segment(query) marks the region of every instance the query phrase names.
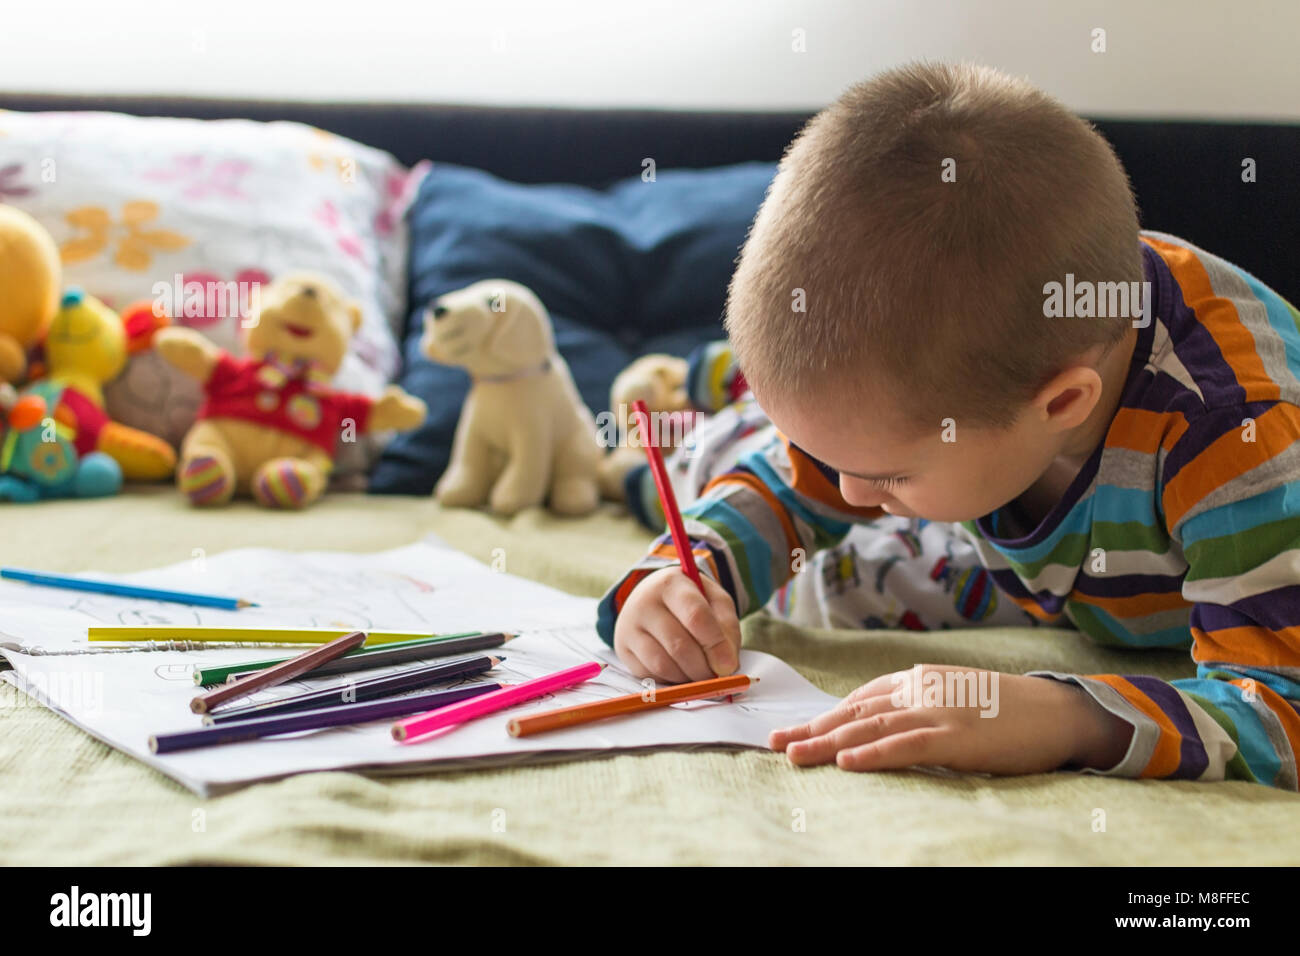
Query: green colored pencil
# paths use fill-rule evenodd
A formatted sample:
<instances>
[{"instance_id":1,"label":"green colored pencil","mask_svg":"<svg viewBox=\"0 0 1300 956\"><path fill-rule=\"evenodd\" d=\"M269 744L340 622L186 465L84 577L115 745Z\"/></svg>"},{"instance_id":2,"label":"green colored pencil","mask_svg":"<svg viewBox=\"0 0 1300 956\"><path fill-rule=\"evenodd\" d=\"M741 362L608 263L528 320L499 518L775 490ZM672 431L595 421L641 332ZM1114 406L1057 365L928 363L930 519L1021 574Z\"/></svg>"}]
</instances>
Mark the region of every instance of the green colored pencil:
<instances>
[{"instance_id":1,"label":"green colored pencil","mask_svg":"<svg viewBox=\"0 0 1300 956\"><path fill-rule=\"evenodd\" d=\"M364 645L313 671L312 677L369 669L415 659L453 655L502 646L512 635L495 632L464 632L372 646ZM195 684L207 686L228 682L232 675L258 671L275 665L290 658L278 658L196 669L194 673Z\"/></svg>"}]
</instances>

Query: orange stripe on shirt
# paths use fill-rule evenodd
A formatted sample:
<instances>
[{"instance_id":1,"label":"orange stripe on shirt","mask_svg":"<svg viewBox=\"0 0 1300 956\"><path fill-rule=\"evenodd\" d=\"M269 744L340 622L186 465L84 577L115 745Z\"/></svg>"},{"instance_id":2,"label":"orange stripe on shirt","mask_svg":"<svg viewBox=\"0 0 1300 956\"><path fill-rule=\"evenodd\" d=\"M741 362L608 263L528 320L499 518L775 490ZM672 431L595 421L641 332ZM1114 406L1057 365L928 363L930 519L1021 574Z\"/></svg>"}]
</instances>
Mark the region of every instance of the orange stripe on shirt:
<instances>
[{"instance_id":1,"label":"orange stripe on shirt","mask_svg":"<svg viewBox=\"0 0 1300 956\"><path fill-rule=\"evenodd\" d=\"M669 560L676 565L680 564L676 547L671 541L659 543L650 549L649 555ZM720 580L717 564L710 549L706 548L692 548L692 555L696 558L704 558L710 575L715 581Z\"/></svg>"},{"instance_id":2,"label":"orange stripe on shirt","mask_svg":"<svg viewBox=\"0 0 1300 956\"><path fill-rule=\"evenodd\" d=\"M1187 420L1181 412L1158 412L1136 408L1122 407L1116 412L1105 438L1106 448L1121 448L1154 455L1162 448L1168 452L1187 429Z\"/></svg>"},{"instance_id":3,"label":"orange stripe on shirt","mask_svg":"<svg viewBox=\"0 0 1300 956\"><path fill-rule=\"evenodd\" d=\"M641 581L656 569L639 569L631 571L615 594L613 605L616 613L620 611L631 592ZM675 546L669 541L654 546L648 554L671 560L676 564L680 564ZM717 565L710 550L693 549L693 555L705 558L709 572L715 581L720 580Z\"/></svg>"},{"instance_id":4,"label":"orange stripe on shirt","mask_svg":"<svg viewBox=\"0 0 1300 956\"><path fill-rule=\"evenodd\" d=\"M1163 504L1169 527L1174 527L1190 509L1214 491L1278 455L1300 438L1300 408L1286 403L1277 403L1254 420L1254 441L1243 441L1244 431L1234 428L1224 433L1191 461L1187 462L1167 484L1163 496Z\"/></svg>"},{"instance_id":5,"label":"orange stripe on shirt","mask_svg":"<svg viewBox=\"0 0 1300 956\"><path fill-rule=\"evenodd\" d=\"M1184 598L1179 590L1163 592L1150 592L1137 595L1120 597L1106 597L1081 593L1076 590L1070 596L1071 601L1096 607L1121 620L1137 618L1154 613L1190 607L1194 604Z\"/></svg>"},{"instance_id":6,"label":"orange stripe on shirt","mask_svg":"<svg viewBox=\"0 0 1300 956\"><path fill-rule=\"evenodd\" d=\"M653 569L646 569L642 570L635 570L629 573L617 591L614 600L614 608L616 612L620 611L631 592Z\"/></svg>"},{"instance_id":7,"label":"orange stripe on shirt","mask_svg":"<svg viewBox=\"0 0 1300 956\"><path fill-rule=\"evenodd\" d=\"M1170 776L1177 770L1181 762L1181 736L1168 716L1152 699L1120 675L1087 675L1092 679L1100 681L1112 687L1138 710L1151 719L1159 726L1161 732L1157 740L1151 757L1140 776L1161 778Z\"/></svg>"},{"instance_id":8,"label":"orange stripe on shirt","mask_svg":"<svg viewBox=\"0 0 1300 956\"><path fill-rule=\"evenodd\" d=\"M801 546L795 527L785 507L766 484L759 478L751 473L739 472L728 472L712 478L702 489L700 494L701 498L712 488L740 485L756 493L779 519L787 540L787 548L792 549Z\"/></svg>"},{"instance_id":9,"label":"orange stripe on shirt","mask_svg":"<svg viewBox=\"0 0 1300 956\"><path fill-rule=\"evenodd\" d=\"M1041 621L1049 623L1058 623L1064 616L1064 612L1053 613L1046 610L1032 598L1015 595L1007 594L1010 599L1029 614Z\"/></svg>"},{"instance_id":10,"label":"orange stripe on shirt","mask_svg":"<svg viewBox=\"0 0 1300 956\"><path fill-rule=\"evenodd\" d=\"M849 505L841 495L838 487L831 483L810 457L793 446L785 435L777 432L786 449L793 473L791 487L806 497L834 510L870 520L882 517L885 511L878 506L863 507Z\"/></svg>"},{"instance_id":11,"label":"orange stripe on shirt","mask_svg":"<svg viewBox=\"0 0 1300 956\"><path fill-rule=\"evenodd\" d=\"M1225 628L1210 632L1195 627L1191 628L1194 641L1192 657L1198 662L1231 662L1231 664L1262 668L1277 667L1300 667L1300 627L1294 626L1275 631L1256 625L1244 625L1239 627Z\"/></svg>"},{"instance_id":12,"label":"orange stripe on shirt","mask_svg":"<svg viewBox=\"0 0 1300 956\"><path fill-rule=\"evenodd\" d=\"M1257 351L1253 333L1242 321L1232 300L1215 295L1209 276L1199 258L1191 250L1144 235L1143 240L1157 252L1166 263L1182 291L1185 303L1194 311L1197 319L1216 342L1224 358L1234 371L1237 381L1247 392L1246 401L1275 401L1281 397L1280 385L1269 376Z\"/></svg>"}]
</instances>

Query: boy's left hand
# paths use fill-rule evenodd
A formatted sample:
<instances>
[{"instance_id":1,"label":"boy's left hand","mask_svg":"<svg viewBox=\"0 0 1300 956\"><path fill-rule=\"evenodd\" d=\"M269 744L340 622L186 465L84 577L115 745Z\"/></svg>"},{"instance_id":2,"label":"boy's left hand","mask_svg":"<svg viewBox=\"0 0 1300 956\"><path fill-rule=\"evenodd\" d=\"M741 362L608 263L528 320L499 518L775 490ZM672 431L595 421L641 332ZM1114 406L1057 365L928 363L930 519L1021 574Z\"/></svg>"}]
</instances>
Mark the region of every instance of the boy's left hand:
<instances>
[{"instance_id":1,"label":"boy's left hand","mask_svg":"<svg viewBox=\"0 0 1300 956\"><path fill-rule=\"evenodd\" d=\"M834 761L842 769L862 771L892 769L921 765L1003 775L1049 772L1066 765L1110 769L1124 757L1133 733L1132 725L1101 708L1082 688L1058 680L946 666L918 665L912 669L880 676L846 696L835 708L803 725L773 731L768 742L773 750L784 750L796 765L814 765ZM963 706L955 706L950 692L958 678L968 693Z\"/></svg>"}]
</instances>

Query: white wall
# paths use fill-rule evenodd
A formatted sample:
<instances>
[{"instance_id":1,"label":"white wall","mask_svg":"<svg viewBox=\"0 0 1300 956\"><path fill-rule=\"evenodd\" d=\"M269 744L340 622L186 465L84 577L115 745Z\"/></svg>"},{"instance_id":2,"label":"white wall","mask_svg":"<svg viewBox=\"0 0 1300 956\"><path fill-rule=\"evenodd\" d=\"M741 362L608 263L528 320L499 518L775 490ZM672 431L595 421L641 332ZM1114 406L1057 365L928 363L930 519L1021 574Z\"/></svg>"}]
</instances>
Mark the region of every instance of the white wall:
<instances>
[{"instance_id":1,"label":"white wall","mask_svg":"<svg viewBox=\"0 0 1300 956\"><path fill-rule=\"evenodd\" d=\"M0 90L147 93L336 100L386 99L433 102L682 108L809 109L827 104L846 85L878 69L910 58L974 59L1026 76L1080 112L1096 115L1146 115L1300 120L1300 0L713 0L315 0L132 0L5 1L0 13ZM1106 29L1107 52L1091 52L1093 28ZM794 52L795 30L803 30L806 52Z\"/></svg>"}]
</instances>

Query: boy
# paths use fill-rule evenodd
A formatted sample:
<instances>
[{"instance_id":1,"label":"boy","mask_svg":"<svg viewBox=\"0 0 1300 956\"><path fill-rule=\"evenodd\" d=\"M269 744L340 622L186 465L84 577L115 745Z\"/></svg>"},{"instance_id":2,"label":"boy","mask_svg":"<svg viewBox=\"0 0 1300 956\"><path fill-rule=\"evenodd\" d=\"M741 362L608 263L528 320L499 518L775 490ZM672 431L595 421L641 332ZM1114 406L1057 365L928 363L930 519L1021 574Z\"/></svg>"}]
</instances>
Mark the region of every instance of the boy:
<instances>
[{"instance_id":1,"label":"boy","mask_svg":"<svg viewBox=\"0 0 1300 956\"><path fill-rule=\"evenodd\" d=\"M1003 597L1043 623L1076 627L1100 642L1138 647L1191 646L1198 676L1169 682L1141 675L999 674L997 717L983 720L973 707L925 706L919 684L957 669L928 667L875 679L808 724L774 732L770 743L799 765L831 762L855 771L930 765L1002 774L1076 768L1114 776L1251 780L1295 791L1300 698L1300 344L1296 310L1252 276L1178 239L1140 231L1128 178L1106 141L1059 103L1022 82L984 68L910 65L858 85L813 120L789 148L744 247L731 286L725 323L740 369L772 427L771 440L714 475L684 512L707 597L679 573L667 537L602 600L598 628L634 673L676 683L735 671L740 617L758 609L815 554L894 516L948 529L953 542L975 554Z\"/></svg>"}]
</instances>

